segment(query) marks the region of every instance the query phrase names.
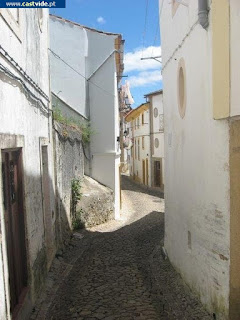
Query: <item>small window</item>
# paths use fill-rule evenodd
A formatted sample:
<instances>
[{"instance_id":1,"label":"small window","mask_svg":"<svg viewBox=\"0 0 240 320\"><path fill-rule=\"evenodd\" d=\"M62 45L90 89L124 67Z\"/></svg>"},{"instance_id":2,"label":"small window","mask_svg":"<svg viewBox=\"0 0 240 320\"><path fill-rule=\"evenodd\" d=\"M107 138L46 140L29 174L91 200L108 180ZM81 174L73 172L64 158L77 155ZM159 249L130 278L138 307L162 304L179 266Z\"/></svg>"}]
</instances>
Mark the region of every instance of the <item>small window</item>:
<instances>
[{"instance_id":1,"label":"small window","mask_svg":"<svg viewBox=\"0 0 240 320\"><path fill-rule=\"evenodd\" d=\"M154 111L154 117L157 118L158 116L158 110L155 106Z\"/></svg>"},{"instance_id":2,"label":"small window","mask_svg":"<svg viewBox=\"0 0 240 320\"><path fill-rule=\"evenodd\" d=\"M179 111L181 118L184 118L186 110L186 83L185 68L185 64L183 58L179 61L178 72L178 105Z\"/></svg>"},{"instance_id":3,"label":"small window","mask_svg":"<svg viewBox=\"0 0 240 320\"><path fill-rule=\"evenodd\" d=\"M144 112L142 115L142 125L144 125Z\"/></svg>"},{"instance_id":4,"label":"small window","mask_svg":"<svg viewBox=\"0 0 240 320\"><path fill-rule=\"evenodd\" d=\"M144 150L145 147L144 142L144 135L142 138L142 149Z\"/></svg>"},{"instance_id":5,"label":"small window","mask_svg":"<svg viewBox=\"0 0 240 320\"><path fill-rule=\"evenodd\" d=\"M155 143L155 148L158 148L159 146L159 139L157 138L155 138L154 145Z\"/></svg>"}]
</instances>

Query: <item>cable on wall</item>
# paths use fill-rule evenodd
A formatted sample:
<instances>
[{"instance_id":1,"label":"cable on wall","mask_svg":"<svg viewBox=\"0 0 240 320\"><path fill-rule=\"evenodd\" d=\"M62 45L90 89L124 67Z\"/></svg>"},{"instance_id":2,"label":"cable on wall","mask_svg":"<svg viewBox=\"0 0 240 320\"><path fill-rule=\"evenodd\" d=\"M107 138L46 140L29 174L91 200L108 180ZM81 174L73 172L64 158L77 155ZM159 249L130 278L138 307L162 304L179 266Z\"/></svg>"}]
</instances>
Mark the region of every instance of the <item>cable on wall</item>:
<instances>
[{"instance_id":1,"label":"cable on wall","mask_svg":"<svg viewBox=\"0 0 240 320\"><path fill-rule=\"evenodd\" d=\"M32 86L48 101L46 102L50 102L48 95L43 92L43 91L33 79L29 76L15 60L14 58L10 56L8 52L0 45L0 52L9 63L10 61L10 63L31 85Z\"/></svg>"},{"instance_id":2,"label":"cable on wall","mask_svg":"<svg viewBox=\"0 0 240 320\"><path fill-rule=\"evenodd\" d=\"M149 0L146 0L145 16L144 29L143 33L142 48L142 58L143 56L143 51L145 43L145 38L146 34L147 24L148 10Z\"/></svg>"},{"instance_id":3,"label":"cable on wall","mask_svg":"<svg viewBox=\"0 0 240 320\"><path fill-rule=\"evenodd\" d=\"M22 79L16 76L7 68L0 63L0 72L4 73L6 75L10 78L14 80L15 80L20 83L26 94L34 100L39 104L42 110L43 111L48 114L49 114L49 110L50 111L47 105L44 104L42 100L37 97L26 85Z\"/></svg>"},{"instance_id":4,"label":"cable on wall","mask_svg":"<svg viewBox=\"0 0 240 320\"><path fill-rule=\"evenodd\" d=\"M62 58L52 50L49 47L49 50L55 58L59 59L60 60L72 70L78 74L80 76L90 83L98 88L104 92L108 95L115 97L117 96L109 92L103 88L93 82L86 77L77 70L74 68L69 64Z\"/></svg>"},{"instance_id":5,"label":"cable on wall","mask_svg":"<svg viewBox=\"0 0 240 320\"><path fill-rule=\"evenodd\" d=\"M181 42L175 49L172 54L168 59L162 68L162 71L164 71L164 70L168 64L173 58L178 50L181 49L181 48L186 40L190 35L195 28L199 23L198 24L198 19L192 26L184 37Z\"/></svg>"}]
</instances>

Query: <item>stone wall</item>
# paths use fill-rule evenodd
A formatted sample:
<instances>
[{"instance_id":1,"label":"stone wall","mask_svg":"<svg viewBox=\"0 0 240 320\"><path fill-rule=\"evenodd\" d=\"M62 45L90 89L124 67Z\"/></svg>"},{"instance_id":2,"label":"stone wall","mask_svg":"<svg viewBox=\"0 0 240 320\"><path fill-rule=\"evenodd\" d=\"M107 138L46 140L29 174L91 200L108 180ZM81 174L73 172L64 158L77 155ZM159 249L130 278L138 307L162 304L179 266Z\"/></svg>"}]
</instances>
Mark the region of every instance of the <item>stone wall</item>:
<instances>
[{"instance_id":1,"label":"stone wall","mask_svg":"<svg viewBox=\"0 0 240 320\"><path fill-rule=\"evenodd\" d=\"M86 176L82 181L82 187L81 191L82 195L81 199L78 203L77 208L77 215L85 227L90 227L101 224L109 220L114 219L114 195L111 189L100 184L91 178Z\"/></svg>"},{"instance_id":2,"label":"stone wall","mask_svg":"<svg viewBox=\"0 0 240 320\"><path fill-rule=\"evenodd\" d=\"M60 247L67 243L71 234L72 228L71 196L72 198L71 184L73 179L82 179L84 174L84 156L81 132L72 127L55 122L53 132L54 138L56 182L56 199L58 216L59 220L58 241Z\"/></svg>"}]
</instances>

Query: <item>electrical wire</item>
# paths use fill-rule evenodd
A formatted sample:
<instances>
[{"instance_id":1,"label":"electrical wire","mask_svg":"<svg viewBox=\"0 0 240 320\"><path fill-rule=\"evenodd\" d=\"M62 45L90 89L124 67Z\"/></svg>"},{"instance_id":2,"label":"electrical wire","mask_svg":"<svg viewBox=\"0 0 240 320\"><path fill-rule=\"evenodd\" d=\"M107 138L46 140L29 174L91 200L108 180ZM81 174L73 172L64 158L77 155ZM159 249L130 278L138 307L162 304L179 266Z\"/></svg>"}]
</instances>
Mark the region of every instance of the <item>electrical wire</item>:
<instances>
[{"instance_id":1,"label":"electrical wire","mask_svg":"<svg viewBox=\"0 0 240 320\"><path fill-rule=\"evenodd\" d=\"M62 58L52 50L49 47L49 51L53 54L53 56L56 58L60 60L72 70L78 74L80 76L90 83L98 88L104 92L108 95L115 97L117 96L109 92L93 82L89 80L88 79L88 78L83 75L77 70L74 68L69 64Z\"/></svg>"},{"instance_id":2,"label":"electrical wire","mask_svg":"<svg viewBox=\"0 0 240 320\"><path fill-rule=\"evenodd\" d=\"M159 14L157 14L157 24L155 34L153 45L152 52L151 56L152 55L153 57L153 52L157 39L160 29L159 22Z\"/></svg>"},{"instance_id":3,"label":"electrical wire","mask_svg":"<svg viewBox=\"0 0 240 320\"><path fill-rule=\"evenodd\" d=\"M142 48L142 59L143 57L143 51L145 43L145 38L146 34L147 24L148 10L149 0L146 0L145 16L144 29L143 33Z\"/></svg>"},{"instance_id":4,"label":"electrical wire","mask_svg":"<svg viewBox=\"0 0 240 320\"><path fill-rule=\"evenodd\" d=\"M43 92L43 91L33 79L29 76L15 60L12 56L10 56L8 52L0 45L0 52L9 63L25 78L35 89L37 91L49 102L50 102L48 95Z\"/></svg>"},{"instance_id":5,"label":"electrical wire","mask_svg":"<svg viewBox=\"0 0 240 320\"><path fill-rule=\"evenodd\" d=\"M199 24L198 19L192 26L184 37L181 42L175 49L172 54L168 59L162 68L162 73L168 64L173 58L179 49L181 49L181 48L186 40L195 28L198 24Z\"/></svg>"},{"instance_id":6,"label":"electrical wire","mask_svg":"<svg viewBox=\"0 0 240 320\"><path fill-rule=\"evenodd\" d=\"M26 85L22 79L16 76L8 69L0 63L0 72L4 73L6 75L12 79L15 80L20 83L22 87L27 94L29 96L34 100L40 105L42 106L42 110L46 113L48 114L49 113L49 109L48 106L45 105L42 100L37 97Z\"/></svg>"}]
</instances>

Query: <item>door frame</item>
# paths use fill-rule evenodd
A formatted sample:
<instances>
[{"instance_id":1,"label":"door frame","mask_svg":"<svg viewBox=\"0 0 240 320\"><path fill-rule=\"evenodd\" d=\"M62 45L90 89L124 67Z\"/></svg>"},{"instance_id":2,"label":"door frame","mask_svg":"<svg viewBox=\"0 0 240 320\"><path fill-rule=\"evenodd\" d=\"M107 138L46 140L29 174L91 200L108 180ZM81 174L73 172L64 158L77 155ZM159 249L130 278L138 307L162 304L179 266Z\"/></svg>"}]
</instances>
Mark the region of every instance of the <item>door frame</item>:
<instances>
[{"instance_id":1,"label":"door frame","mask_svg":"<svg viewBox=\"0 0 240 320\"><path fill-rule=\"evenodd\" d=\"M10 293L9 276L7 252L7 238L5 226L5 216L3 201L3 188L2 173L0 176L0 228L1 228L0 232L2 235L2 239L0 239L0 250L2 251L3 261L3 276L5 295L6 307L5 305L6 311L6 315L10 320L12 316L10 310ZM25 169L24 136L20 135L0 134L0 165L2 168L2 151L6 150L11 151L16 151L21 149L21 158L22 156L21 165ZM29 247L27 239L27 224L26 209L25 200L23 196L22 203L23 212L25 223L25 236L26 258L26 267L27 277L29 280L29 269L30 271L29 264ZM22 192L24 196L25 193L25 178L24 169L22 169ZM21 303L23 301L26 296L27 290L22 298L21 296Z\"/></svg>"}]
</instances>

